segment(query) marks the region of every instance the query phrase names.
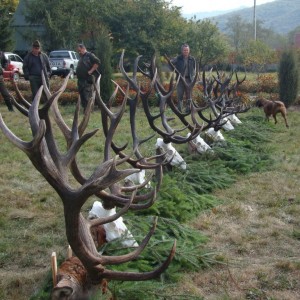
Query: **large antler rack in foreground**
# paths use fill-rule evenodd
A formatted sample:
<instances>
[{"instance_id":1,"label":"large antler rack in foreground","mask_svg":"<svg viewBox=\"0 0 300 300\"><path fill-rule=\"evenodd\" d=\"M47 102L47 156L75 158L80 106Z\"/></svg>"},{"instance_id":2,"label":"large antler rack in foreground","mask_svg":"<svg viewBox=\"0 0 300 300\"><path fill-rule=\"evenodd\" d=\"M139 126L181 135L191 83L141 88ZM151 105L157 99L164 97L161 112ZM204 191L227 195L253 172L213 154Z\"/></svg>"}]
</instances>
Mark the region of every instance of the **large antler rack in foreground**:
<instances>
[{"instance_id":1,"label":"large antler rack in foreground","mask_svg":"<svg viewBox=\"0 0 300 300\"><path fill-rule=\"evenodd\" d=\"M123 51L120 59L119 68L131 88L136 92L135 103L137 103L139 97L141 98L144 110L150 127L162 137L165 143L174 142L172 143L179 144L186 143L194 138L199 134L203 127L203 126L195 122L191 124L186 120L184 115L177 111L179 120L183 123L184 127L180 129L174 129L169 125L169 121L174 118L168 118L166 115L167 104L170 104L171 95L176 87L173 83L172 78L171 80L168 92L160 87L163 85L158 81L157 68L153 69L149 76L143 72L141 73L150 78L150 87L145 91L141 90L137 77L138 69L141 70L138 65L141 56L138 56L135 61L133 68L133 75L131 79L124 69L124 51ZM159 113L153 115L151 112L148 99L153 89L155 89L159 98ZM192 133L189 137L179 135L178 133L183 131L187 129ZM155 121L160 119L162 121L158 122L163 126L164 130L157 126Z\"/></svg>"},{"instance_id":2,"label":"large antler rack in foreground","mask_svg":"<svg viewBox=\"0 0 300 300\"><path fill-rule=\"evenodd\" d=\"M101 198L103 192L116 184L129 175L139 171L139 169L116 169L128 161L129 157L111 157L110 150L112 138L116 127L121 116L117 116L116 121L111 123L106 140L104 160L97 166L90 176L86 177L79 171L79 167L76 161L76 156L85 142L95 135L99 131L97 129L85 134L92 107L93 99L91 99L81 122L79 124L80 100L77 104L71 129L66 125L59 111L57 101L67 84L68 76L59 90L53 94L47 89L44 78L44 91L47 97L46 103L40 107L40 103L43 87L40 88L31 104L23 99L17 107L24 115L28 116L33 138L28 142L22 140L12 133L6 125L0 114L0 127L5 136L17 147L25 153L32 162L34 166L57 192L63 202L67 238L72 250L82 263L87 272L87 278L90 284L99 284L102 279L127 280L148 280L156 277L166 269L174 256L176 243L174 243L169 256L161 266L150 272L145 273L131 272L117 272L109 270L105 266L123 263L137 258L146 246L155 229L156 223L135 251L122 256L110 256L100 255L97 250L90 231L92 226L104 224L115 220L131 208L136 199L136 190L131 192L131 196L123 199L123 207L113 216L101 218L94 220L87 220L81 213L81 209L90 196L96 195ZM63 154L57 144L52 124L54 120L66 139L66 150ZM70 169L73 176L80 184L74 184L70 177Z\"/></svg>"}]
</instances>

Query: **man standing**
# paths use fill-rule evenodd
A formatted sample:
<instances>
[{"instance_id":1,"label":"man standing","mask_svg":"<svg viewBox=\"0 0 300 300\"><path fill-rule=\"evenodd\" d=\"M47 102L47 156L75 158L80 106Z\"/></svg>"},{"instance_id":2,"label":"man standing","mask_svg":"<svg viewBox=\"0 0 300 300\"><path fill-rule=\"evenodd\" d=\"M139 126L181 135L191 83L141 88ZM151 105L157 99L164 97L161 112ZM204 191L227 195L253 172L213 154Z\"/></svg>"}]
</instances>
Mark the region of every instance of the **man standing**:
<instances>
[{"instance_id":1,"label":"man standing","mask_svg":"<svg viewBox=\"0 0 300 300\"><path fill-rule=\"evenodd\" d=\"M32 100L33 100L37 92L42 84L43 84L42 79L42 71L44 75L49 88L49 78L51 74L50 62L48 57L45 53L41 52L41 47L40 42L37 40L32 43L32 49L25 57L23 61L23 68L24 76L25 80L29 80L32 93Z\"/></svg>"},{"instance_id":2,"label":"man standing","mask_svg":"<svg viewBox=\"0 0 300 300\"><path fill-rule=\"evenodd\" d=\"M85 111L87 104L89 100L92 96L93 88L93 79L95 80L99 74L98 68L100 64L100 59L92 53L87 51L86 47L82 44L78 44L78 52L80 56L76 70L76 73L78 81L78 89L81 100L81 105Z\"/></svg>"},{"instance_id":3,"label":"man standing","mask_svg":"<svg viewBox=\"0 0 300 300\"><path fill-rule=\"evenodd\" d=\"M181 74L181 77L178 83L177 88L178 108L180 112L182 109L182 105L184 94L186 95L186 88L183 82L184 79L187 84L190 84L194 78L196 74L196 63L195 58L190 55L190 48L188 44L183 44L181 47L181 54L171 60L172 63L180 74L177 73L177 79ZM186 107L186 111L189 112L190 108L190 100L192 99L185 99L187 100Z\"/></svg>"},{"instance_id":4,"label":"man standing","mask_svg":"<svg viewBox=\"0 0 300 300\"><path fill-rule=\"evenodd\" d=\"M0 52L0 92L7 106L9 111L14 111L12 103L12 97L9 93L5 85L3 75L3 71L8 63L8 61L5 57L4 53L1 50Z\"/></svg>"}]
</instances>

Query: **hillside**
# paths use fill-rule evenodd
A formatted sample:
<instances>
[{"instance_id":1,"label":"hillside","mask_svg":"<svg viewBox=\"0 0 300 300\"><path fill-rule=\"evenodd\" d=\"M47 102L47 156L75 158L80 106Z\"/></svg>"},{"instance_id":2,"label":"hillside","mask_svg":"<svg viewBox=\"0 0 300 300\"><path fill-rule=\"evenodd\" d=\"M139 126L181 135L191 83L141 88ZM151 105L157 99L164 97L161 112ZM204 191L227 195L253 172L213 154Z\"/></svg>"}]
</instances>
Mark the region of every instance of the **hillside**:
<instances>
[{"instance_id":1,"label":"hillside","mask_svg":"<svg viewBox=\"0 0 300 300\"><path fill-rule=\"evenodd\" d=\"M278 0L276 1L256 6L256 19L263 21L264 27L271 29L277 33L282 34L286 34L294 29L300 25L300 0ZM221 31L226 31L226 26L227 20L239 14L246 22L253 23L253 7L251 8L246 8L219 15L213 17L209 17L209 19L217 23ZM195 13L196 19L201 19L203 18L200 13Z\"/></svg>"}]
</instances>

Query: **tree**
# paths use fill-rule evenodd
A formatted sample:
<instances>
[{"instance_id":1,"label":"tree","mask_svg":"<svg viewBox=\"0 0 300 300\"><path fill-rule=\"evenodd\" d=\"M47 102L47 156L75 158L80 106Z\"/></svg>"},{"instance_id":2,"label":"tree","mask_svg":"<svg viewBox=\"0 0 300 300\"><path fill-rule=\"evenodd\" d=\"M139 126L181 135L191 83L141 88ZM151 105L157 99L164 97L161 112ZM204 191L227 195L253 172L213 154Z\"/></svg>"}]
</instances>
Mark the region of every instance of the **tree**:
<instances>
[{"instance_id":1,"label":"tree","mask_svg":"<svg viewBox=\"0 0 300 300\"><path fill-rule=\"evenodd\" d=\"M112 68L111 64L112 56L112 50L111 35L106 31L108 30L104 30L97 40L95 42L95 53L99 58L101 62L100 66L101 78L100 84L101 88L101 95L104 101L108 101L108 100L112 94L113 87L111 79L112 77Z\"/></svg>"},{"instance_id":2,"label":"tree","mask_svg":"<svg viewBox=\"0 0 300 300\"><path fill-rule=\"evenodd\" d=\"M184 35L187 22L181 16L178 8L169 8L169 3L163 0L153 0L155 1L141 0L134 1L126 0L120 0L116 6L112 0L110 4L109 14L104 14L103 21L111 30L114 41L114 48L116 52L120 52L125 48L127 57L134 58L138 55L143 55L150 56L157 52L172 54L177 50L184 40Z\"/></svg>"},{"instance_id":3,"label":"tree","mask_svg":"<svg viewBox=\"0 0 300 300\"><path fill-rule=\"evenodd\" d=\"M33 24L44 24L45 28L45 34L41 38L45 46L50 50L54 48L73 48L78 40L82 40L87 41L91 48L95 48L95 42L105 27L111 33L113 49L115 53L121 53L122 49L126 49L127 57L134 58L140 54L152 55L157 50L163 54L170 49L175 50L182 41L186 20L181 16L178 8L170 7L169 1L159 0L139 0L135 1L129 0L104 0L100 1L90 0L86 1L76 0L67 0L63 1L55 0L32 0L28 6L26 17L27 21ZM64 30L68 27L68 31Z\"/></svg>"},{"instance_id":4,"label":"tree","mask_svg":"<svg viewBox=\"0 0 300 300\"><path fill-rule=\"evenodd\" d=\"M280 61L278 77L279 77L279 88L280 100L288 107L295 102L298 94L298 71L296 59L295 54L292 50L290 50L283 52Z\"/></svg>"},{"instance_id":5,"label":"tree","mask_svg":"<svg viewBox=\"0 0 300 300\"><path fill-rule=\"evenodd\" d=\"M13 43L11 35L12 33L10 26L12 19L13 13L14 13L18 3L19 2L15 0L11 1L5 0L1 0L0 3L0 37L1 35L0 44L0 48L1 50L5 50L7 51L12 49Z\"/></svg>"},{"instance_id":6,"label":"tree","mask_svg":"<svg viewBox=\"0 0 300 300\"><path fill-rule=\"evenodd\" d=\"M237 58L239 58L239 55L243 49L249 47L249 42L254 40L253 34L254 30L254 24L245 22L240 15L236 15L229 19L226 25L227 30L227 34L231 45L234 49ZM271 48L277 48L282 45L286 43L285 38L276 33L270 29L264 28L264 22L261 20L256 20L256 41L261 41L266 45Z\"/></svg>"},{"instance_id":7,"label":"tree","mask_svg":"<svg viewBox=\"0 0 300 300\"><path fill-rule=\"evenodd\" d=\"M215 24L214 24L209 20L200 21L195 21L191 19L188 24L187 37L187 41L189 44L194 55L201 66L210 63L223 62L229 50L229 46L224 36L220 32Z\"/></svg>"},{"instance_id":8,"label":"tree","mask_svg":"<svg viewBox=\"0 0 300 300\"><path fill-rule=\"evenodd\" d=\"M269 48L266 44L258 40L256 41L252 40L248 42L248 43L242 50L241 55L242 63L247 67L251 69L251 71L256 71L258 76L261 72L265 70L266 65L272 63L276 58L276 53Z\"/></svg>"},{"instance_id":9,"label":"tree","mask_svg":"<svg viewBox=\"0 0 300 300\"><path fill-rule=\"evenodd\" d=\"M81 34L84 30L84 26L82 24L86 18L84 15L87 10L85 1L75 0L71 1L47 0L33 0L28 3L27 10L25 13L26 20L31 24L42 24L45 28L44 34L39 37L43 43L44 47L49 50L66 48L69 49L73 49L78 41ZM68 28L68 30L64 29Z\"/></svg>"},{"instance_id":10,"label":"tree","mask_svg":"<svg viewBox=\"0 0 300 300\"><path fill-rule=\"evenodd\" d=\"M228 19L227 23L226 24L227 33L231 41L231 43L236 53L239 53L241 49L246 43L248 40L252 39L252 33L253 31L251 26L251 31L249 24L244 21L241 17L240 15L234 15L232 18Z\"/></svg>"}]
</instances>

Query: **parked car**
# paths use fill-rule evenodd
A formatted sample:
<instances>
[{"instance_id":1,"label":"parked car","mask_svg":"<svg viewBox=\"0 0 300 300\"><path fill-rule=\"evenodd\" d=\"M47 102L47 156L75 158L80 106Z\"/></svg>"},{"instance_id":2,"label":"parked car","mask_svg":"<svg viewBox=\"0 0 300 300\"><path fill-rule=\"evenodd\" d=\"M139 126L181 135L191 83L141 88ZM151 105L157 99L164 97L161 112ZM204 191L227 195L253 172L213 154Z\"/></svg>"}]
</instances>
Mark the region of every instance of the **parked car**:
<instances>
[{"instance_id":1,"label":"parked car","mask_svg":"<svg viewBox=\"0 0 300 300\"><path fill-rule=\"evenodd\" d=\"M52 76L56 75L66 77L70 72L70 78L74 78L75 73L79 58L78 54L76 52L67 50L54 50L56 51L51 51L49 55L49 59L52 72L51 75Z\"/></svg>"},{"instance_id":2,"label":"parked car","mask_svg":"<svg viewBox=\"0 0 300 300\"><path fill-rule=\"evenodd\" d=\"M18 55L14 53L8 52L4 52L5 58L8 60L8 64L5 69L3 75L5 80L11 80L18 81L20 78L20 76L23 76L23 62L22 58Z\"/></svg>"}]
</instances>

